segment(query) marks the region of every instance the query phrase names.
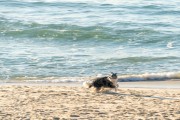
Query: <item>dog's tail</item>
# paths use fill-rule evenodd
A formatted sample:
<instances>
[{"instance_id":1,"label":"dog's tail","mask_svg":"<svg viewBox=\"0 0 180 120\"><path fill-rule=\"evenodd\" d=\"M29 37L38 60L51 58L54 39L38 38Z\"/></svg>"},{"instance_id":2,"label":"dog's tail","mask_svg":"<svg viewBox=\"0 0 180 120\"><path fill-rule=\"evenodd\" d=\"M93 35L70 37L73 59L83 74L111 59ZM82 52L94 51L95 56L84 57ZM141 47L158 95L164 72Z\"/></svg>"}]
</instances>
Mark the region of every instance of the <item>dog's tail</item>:
<instances>
[{"instance_id":1,"label":"dog's tail","mask_svg":"<svg viewBox=\"0 0 180 120\"><path fill-rule=\"evenodd\" d=\"M87 88L91 88L92 86L92 82L86 81L84 82L83 83L83 87Z\"/></svg>"}]
</instances>

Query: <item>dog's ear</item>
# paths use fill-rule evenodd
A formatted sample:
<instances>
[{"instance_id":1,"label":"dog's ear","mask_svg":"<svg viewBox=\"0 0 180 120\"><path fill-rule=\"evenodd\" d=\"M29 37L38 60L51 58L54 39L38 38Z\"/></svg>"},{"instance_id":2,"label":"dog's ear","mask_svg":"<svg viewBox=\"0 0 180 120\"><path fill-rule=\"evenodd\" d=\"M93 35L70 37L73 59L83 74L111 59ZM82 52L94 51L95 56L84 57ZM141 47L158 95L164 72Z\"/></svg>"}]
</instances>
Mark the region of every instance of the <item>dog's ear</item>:
<instances>
[{"instance_id":1,"label":"dog's ear","mask_svg":"<svg viewBox=\"0 0 180 120\"><path fill-rule=\"evenodd\" d=\"M117 73L111 72L112 75L117 75Z\"/></svg>"},{"instance_id":2,"label":"dog's ear","mask_svg":"<svg viewBox=\"0 0 180 120\"><path fill-rule=\"evenodd\" d=\"M111 72L111 76L112 75L115 73Z\"/></svg>"}]
</instances>

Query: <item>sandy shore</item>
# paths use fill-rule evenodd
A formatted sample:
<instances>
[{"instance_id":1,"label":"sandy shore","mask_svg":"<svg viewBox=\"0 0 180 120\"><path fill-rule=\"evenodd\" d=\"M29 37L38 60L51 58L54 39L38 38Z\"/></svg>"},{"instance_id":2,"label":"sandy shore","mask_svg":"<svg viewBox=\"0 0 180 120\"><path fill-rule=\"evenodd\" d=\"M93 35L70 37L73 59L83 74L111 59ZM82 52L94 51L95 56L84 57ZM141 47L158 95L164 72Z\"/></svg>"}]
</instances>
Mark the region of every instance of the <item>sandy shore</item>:
<instances>
[{"instance_id":1,"label":"sandy shore","mask_svg":"<svg viewBox=\"0 0 180 120\"><path fill-rule=\"evenodd\" d=\"M116 93L112 92L106 93L93 93L84 88L80 87L65 86L45 85L0 85L0 120L12 120L10 119L18 120L65 120L74 119L105 120L152 120L180 120L180 89L160 89L128 88L119 88Z\"/></svg>"}]
</instances>

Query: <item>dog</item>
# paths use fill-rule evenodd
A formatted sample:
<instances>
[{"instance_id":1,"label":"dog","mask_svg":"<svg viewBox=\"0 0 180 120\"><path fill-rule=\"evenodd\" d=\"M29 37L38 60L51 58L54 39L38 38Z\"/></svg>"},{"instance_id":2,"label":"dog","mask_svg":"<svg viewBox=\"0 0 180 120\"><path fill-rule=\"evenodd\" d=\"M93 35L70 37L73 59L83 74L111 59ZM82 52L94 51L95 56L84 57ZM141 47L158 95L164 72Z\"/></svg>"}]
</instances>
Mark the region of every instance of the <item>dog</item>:
<instances>
[{"instance_id":1,"label":"dog","mask_svg":"<svg viewBox=\"0 0 180 120\"><path fill-rule=\"evenodd\" d=\"M93 88L91 87L95 88L95 91L97 92L101 92L105 91L103 90L107 88L110 89L115 89L115 93L117 90L118 85L117 82L118 77L117 79L117 73L113 73L112 71L110 76L108 76L95 78L95 79L91 81L93 82L85 82L84 81L83 86L87 88Z\"/></svg>"}]
</instances>

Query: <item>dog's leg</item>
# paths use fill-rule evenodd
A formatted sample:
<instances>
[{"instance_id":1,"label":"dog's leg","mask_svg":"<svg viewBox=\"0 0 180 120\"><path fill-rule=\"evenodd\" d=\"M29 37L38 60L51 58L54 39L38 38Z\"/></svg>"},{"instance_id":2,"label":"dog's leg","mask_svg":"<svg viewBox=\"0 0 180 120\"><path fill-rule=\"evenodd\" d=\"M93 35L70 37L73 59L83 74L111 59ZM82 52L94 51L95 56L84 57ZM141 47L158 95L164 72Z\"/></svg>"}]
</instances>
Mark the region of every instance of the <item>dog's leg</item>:
<instances>
[{"instance_id":1,"label":"dog's leg","mask_svg":"<svg viewBox=\"0 0 180 120\"><path fill-rule=\"evenodd\" d=\"M117 88L115 86L115 92L117 92Z\"/></svg>"},{"instance_id":2,"label":"dog's leg","mask_svg":"<svg viewBox=\"0 0 180 120\"><path fill-rule=\"evenodd\" d=\"M96 87L96 92L100 92L101 88L102 87L98 87L97 89Z\"/></svg>"},{"instance_id":3,"label":"dog's leg","mask_svg":"<svg viewBox=\"0 0 180 120\"><path fill-rule=\"evenodd\" d=\"M116 83L115 90L115 92L117 92L117 88L120 86Z\"/></svg>"},{"instance_id":4,"label":"dog's leg","mask_svg":"<svg viewBox=\"0 0 180 120\"><path fill-rule=\"evenodd\" d=\"M116 93L118 88L118 87L116 85L115 90Z\"/></svg>"},{"instance_id":5,"label":"dog's leg","mask_svg":"<svg viewBox=\"0 0 180 120\"><path fill-rule=\"evenodd\" d=\"M101 87L100 90L100 92L103 92L104 91L104 87Z\"/></svg>"}]
</instances>

